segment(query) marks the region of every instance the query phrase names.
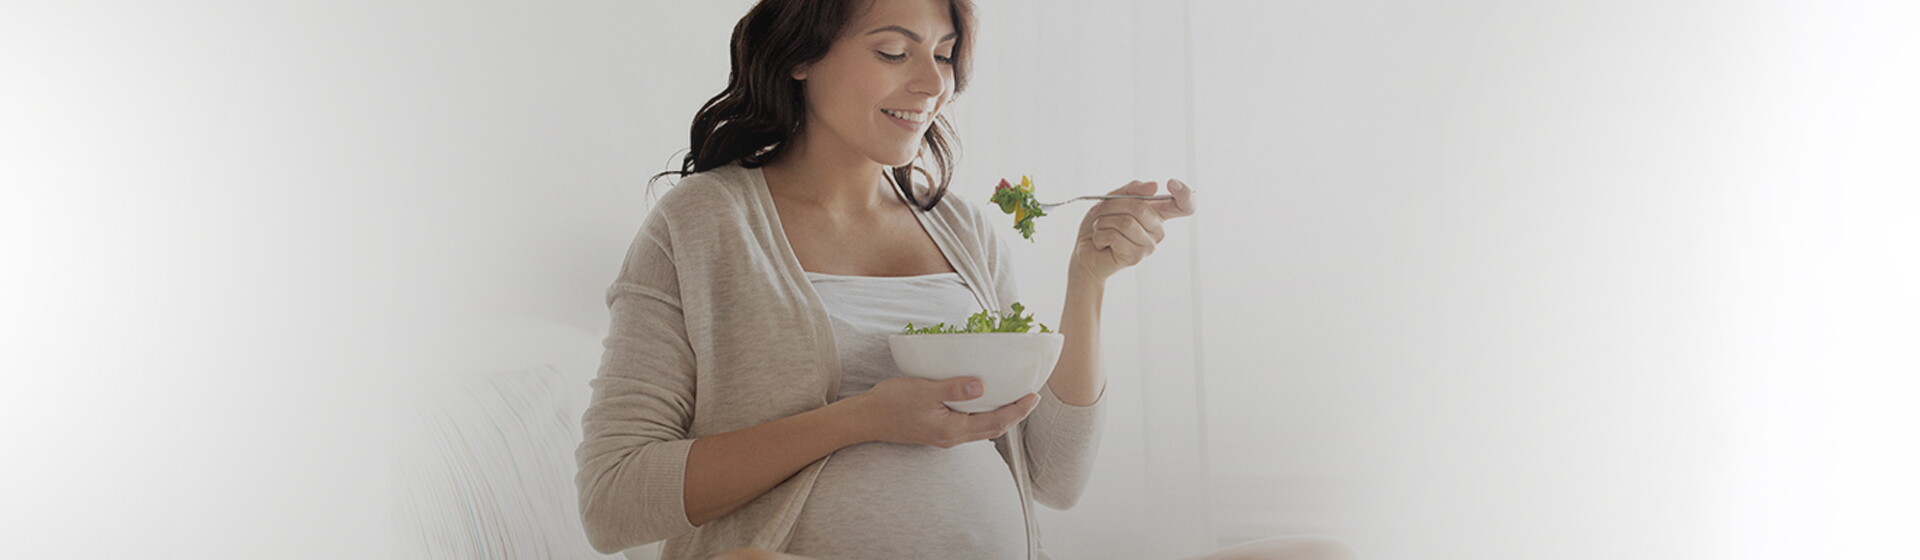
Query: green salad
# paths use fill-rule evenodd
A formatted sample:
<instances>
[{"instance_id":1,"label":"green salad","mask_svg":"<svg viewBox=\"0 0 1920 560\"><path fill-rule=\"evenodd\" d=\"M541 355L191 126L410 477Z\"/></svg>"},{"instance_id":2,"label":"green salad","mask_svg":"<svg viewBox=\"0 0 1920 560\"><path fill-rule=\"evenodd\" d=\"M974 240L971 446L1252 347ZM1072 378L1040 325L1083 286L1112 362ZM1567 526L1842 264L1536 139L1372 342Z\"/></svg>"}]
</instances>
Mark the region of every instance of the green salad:
<instances>
[{"instance_id":1,"label":"green salad","mask_svg":"<svg viewBox=\"0 0 1920 560\"><path fill-rule=\"evenodd\" d=\"M1007 333L1027 333L1036 322L1032 316L1024 313L1025 309L1022 304L1017 302L1012 305L1013 314L1009 316L984 310L969 317L964 329L942 323L930 327L916 328L910 322L903 333L908 335L921 334ZM1054 333L1045 324L1038 324L1041 333Z\"/></svg>"},{"instance_id":2,"label":"green salad","mask_svg":"<svg viewBox=\"0 0 1920 560\"><path fill-rule=\"evenodd\" d=\"M1004 177L997 186L989 202L997 204L1002 211L1015 216L1015 228L1031 242L1034 229L1033 218L1047 216L1034 195L1034 187L1030 178L1023 174L1021 183L1017 186L1011 185Z\"/></svg>"}]
</instances>

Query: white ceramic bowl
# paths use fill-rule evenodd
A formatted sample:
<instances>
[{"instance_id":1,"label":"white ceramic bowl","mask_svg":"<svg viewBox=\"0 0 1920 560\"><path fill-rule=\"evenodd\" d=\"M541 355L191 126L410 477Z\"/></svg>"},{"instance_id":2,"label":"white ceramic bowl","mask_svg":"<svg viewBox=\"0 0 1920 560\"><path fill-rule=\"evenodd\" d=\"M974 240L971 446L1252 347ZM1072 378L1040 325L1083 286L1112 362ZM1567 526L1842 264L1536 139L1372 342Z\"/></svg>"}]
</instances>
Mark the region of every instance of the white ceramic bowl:
<instances>
[{"instance_id":1,"label":"white ceramic bowl","mask_svg":"<svg viewBox=\"0 0 1920 560\"><path fill-rule=\"evenodd\" d=\"M1064 336L1058 333L966 333L962 334L897 334L889 336L889 347L896 363L904 375L933 380L942 380L971 376L981 378L984 390L981 397L963 401L945 401L950 409L970 413L990 411L1011 403L1029 393L1038 393L1049 376L1062 351Z\"/></svg>"}]
</instances>

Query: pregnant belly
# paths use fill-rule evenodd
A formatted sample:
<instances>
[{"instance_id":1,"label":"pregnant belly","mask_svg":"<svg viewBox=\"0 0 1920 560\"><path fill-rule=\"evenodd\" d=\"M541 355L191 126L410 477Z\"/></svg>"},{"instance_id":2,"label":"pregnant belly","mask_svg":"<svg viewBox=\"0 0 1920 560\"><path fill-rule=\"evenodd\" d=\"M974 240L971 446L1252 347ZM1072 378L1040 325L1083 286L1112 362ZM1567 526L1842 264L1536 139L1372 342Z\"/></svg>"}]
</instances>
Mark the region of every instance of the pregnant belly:
<instances>
[{"instance_id":1,"label":"pregnant belly","mask_svg":"<svg viewBox=\"0 0 1920 560\"><path fill-rule=\"evenodd\" d=\"M977 441L947 449L930 446L872 442L840 449L827 463L803 507L788 553L824 558L1023 558L1027 549L1025 518L1012 472L989 441Z\"/></svg>"}]
</instances>

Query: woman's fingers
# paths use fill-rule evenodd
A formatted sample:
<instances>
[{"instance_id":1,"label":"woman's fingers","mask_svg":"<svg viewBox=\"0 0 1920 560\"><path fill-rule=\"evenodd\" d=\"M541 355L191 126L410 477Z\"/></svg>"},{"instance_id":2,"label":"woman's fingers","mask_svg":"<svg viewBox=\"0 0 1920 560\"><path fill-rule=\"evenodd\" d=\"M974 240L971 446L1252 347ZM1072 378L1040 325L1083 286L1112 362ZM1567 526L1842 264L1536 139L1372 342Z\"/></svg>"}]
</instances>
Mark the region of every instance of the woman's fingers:
<instances>
[{"instance_id":1,"label":"woman's fingers","mask_svg":"<svg viewBox=\"0 0 1920 560\"><path fill-rule=\"evenodd\" d=\"M1084 243L1094 251L1084 256L1100 262L1097 273L1109 274L1115 270L1137 264L1153 253L1166 236L1165 220L1194 214L1193 190L1178 179L1169 179L1167 192L1173 197L1169 200L1115 199L1103 200L1091 209L1081 223L1079 243ZM1153 196L1159 189L1159 183L1152 181L1133 181L1109 194Z\"/></svg>"},{"instance_id":2,"label":"woman's fingers","mask_svg":"<svg viewBox=\"0 0 1920 560\"><path fill-rule=\"evenodd\" d=\"M1190 216L1194 214L1193 193L1191 187L1176 179L1168 179L1168 192L1175 197L1171 200L1159 201L1151 201L1151 207L1157 215L1163 218L1172 218Z\"/></svg>"},{"instance_id":3,"label":"woman's fingers","mask_svg":"<svg viewBox=\"0 0 1920 560\"><path fill-rule=\"evenodd\" d=\"M998 437L1029 416L1033 410L1037 408L1041 397L1035 392L1024 396L1014 404L1019 406L1017 414L1009 414L999 431L994 437Z\"/></svg>"},{"instance_id":4,"label":"woman's fingers","mask_svg":"<svg viewBox=\"0 0 1920 560\"><path fill-rule=\"evenodd\" d=\"M1173 200L1162 200L1114 199L1101 202L1119 208L1150 210L1141 214L1150 214L1162 219L1190 216L1194 214L1193 192L1190 186L1176 179L1169 179L1167 186L1167 193L1173 196ZM1135 181L1109 193L1115 195L1156 195L1160 183Z\"/></svg>"},{"instance_id":5,"label":"woman's fingers","mask_svg":"<svg viewBox=\"0 0 1920 560\"><path fill-rule=\"evenodd\" d=\"M1026 417L1038 405L1039 397L1036 393L1030 393L1015 401L990 412L971 414L967 420L973 433L990 435L996 437Z\"/></svg>"},{"instance_id":6,"label":"woman's fingers","mask_svg":"<svg viewBox=\"0 0 1920 560\"><path fill-rule=\"evenodd\" d=\"M1118 242L1110 242L1104 247L1115 263L1121 266L1131 266L1140 262L1153 251L1150 246L1144 247L1130 243ZM1118 237L1111 232L1102 232L1096 235L1096 239ZM1096 247L1100 247L1099 242L1096 240Z\"/></svg>"},{"instance_id":7,"label":"woman's fingers","mask_svg":"<svg viewBox=\"0 0 1920 560\"><path fill-rule=\"evenodd\" d=\"M1096 248L1110 249L1117 256L1119 261L1131 264L1137 262L1153 252L1156 247L1152 244L1142 244L1134 242L1123 235L1112 230L1102 230L1094 234L1094 243Z\"/></svg>"},{"instance_id":8,"label":"woman's fingers","mask_svg":"<svg viewBox=\"0 0 1920 560\"><path fill-rule=\"evenodd\" d=\"M1105 221L1105 224L1096 223L1091 239L1096 249L1110 249L1117 263L1129 266L1136 264L1155 251L1158 242L1133 215L1115 215L1101 218L1095 222Z\"/></svg>"},{"instance_id":9,"label":"woman's fingers","mask_svg":"<svg viewBox=\"0 0 1920 560\"><path fill-rule=\"evenodd\" d=\"M1095 232L1104 229L1113 229L1135 243L1145 245L1153 245L1164 239L1164 230L1163 221L1149 212L1128 212L1114 211L1096 217L1092 225Z\"/></svg>"}]
</instances>

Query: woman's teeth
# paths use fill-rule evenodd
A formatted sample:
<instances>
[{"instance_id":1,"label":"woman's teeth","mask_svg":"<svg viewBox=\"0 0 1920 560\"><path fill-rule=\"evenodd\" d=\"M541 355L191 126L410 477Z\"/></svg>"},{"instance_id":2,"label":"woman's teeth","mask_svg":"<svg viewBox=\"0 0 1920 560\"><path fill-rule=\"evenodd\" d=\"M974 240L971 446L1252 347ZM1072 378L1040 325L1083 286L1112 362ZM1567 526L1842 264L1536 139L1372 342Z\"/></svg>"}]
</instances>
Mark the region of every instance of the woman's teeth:
<instances>
[{"instance_id":1,"label":"woman's teeth","mask_svg":"<svg viewBox=\"0 0 1920 560\"><path fill-rule=\"evenodd\" d=\"M926 118L924 113L911 113L896 111L888 109L881 109L885 113L900 119L916 123L924 123Z\"/></svg>"}]
</instances>

